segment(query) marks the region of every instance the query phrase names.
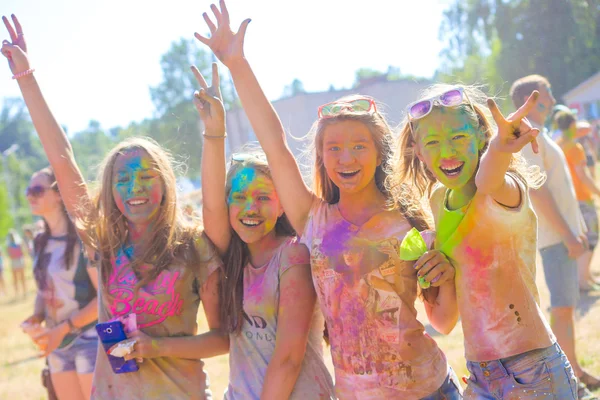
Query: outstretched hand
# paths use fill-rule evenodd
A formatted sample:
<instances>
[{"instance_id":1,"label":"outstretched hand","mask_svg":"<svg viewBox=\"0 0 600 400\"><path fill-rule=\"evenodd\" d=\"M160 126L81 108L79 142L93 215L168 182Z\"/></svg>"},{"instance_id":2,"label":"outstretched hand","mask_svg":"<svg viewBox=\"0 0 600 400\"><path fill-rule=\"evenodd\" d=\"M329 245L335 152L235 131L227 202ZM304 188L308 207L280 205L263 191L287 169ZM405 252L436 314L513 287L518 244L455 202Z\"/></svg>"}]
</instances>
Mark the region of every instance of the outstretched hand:
<instances>
[{"instance_id":1,"label":"outstretched hand","mask_svg":"<svg viewBox=\"0 0 600 400\"><path fill-rule=\"evenodd\" d=\"M30 69L29 61L26 52L27 52L27 48L23 31L21 26L16 16L11 14L12 24L5 15L2 19L10 37L10 41L6 40L2 41L1 53L7 58L11 72L15 75Z\"/></svg>"},{"instance_id":2,"label":"outstretched hand","mask_svg":"<svg viewBox=\"0 0 600 400\"><path fill-rule=\"evenodd\" d=\"M498 132L492 139L490 143L490 147L498 151L508 153L515 153L521 151L530 142L534 153L538 153L538 144L536 139L540 132L538 128L533 128L526 117L536 105L539 95L539 91L534 91L527 100L524 105L515 112L505 118L492 98L487 100L488 106L498 127Z\"/></svg>"},{"instance_id":3,"label":"outstretched hand","mask_svg":"<svg viewBox=\"0 0 600 400\"><path fill-rule=\"evenodd\" d=\"M201 42L208 46L220 61L229 68L236 62L244 59L243 47L245 35L247 27L251 20L247 19L242 22L237 33L233 33L230 26L230 20L228 11L226 6L224 0L219 0L220 10L213 4L210 6L216 21L216 26L210 18L207 13L203 13L203 17L210 31L210 38L205 37L196 32L195 37Z\"/></svg>"},{"instance_id":4,"label":"outstretched hand","mask_svg":"<svg viewBox=\"0 0 600 400\"><path fill-rule=\"evenodd\" d=\"M201 72L194 66L191 67L193 73L201 87L200 91L194 92L194 103L199 113L204 125L207 134L213 136L223 136L225 133L225 112L219 85L220 79L217 64L213 62L212 67L212 86L209 87Z\"/></svg>"}]
</instances>

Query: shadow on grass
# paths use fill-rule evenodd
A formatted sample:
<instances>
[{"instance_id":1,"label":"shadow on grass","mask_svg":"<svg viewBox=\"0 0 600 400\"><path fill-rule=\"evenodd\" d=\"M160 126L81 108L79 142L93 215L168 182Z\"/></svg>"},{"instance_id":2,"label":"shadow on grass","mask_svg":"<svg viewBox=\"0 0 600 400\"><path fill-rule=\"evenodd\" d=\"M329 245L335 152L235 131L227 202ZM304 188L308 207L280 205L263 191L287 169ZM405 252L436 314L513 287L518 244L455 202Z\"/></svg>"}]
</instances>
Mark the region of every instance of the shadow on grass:
<instances>
[{"instance_id":1,"label":"shadow on grass","mask_svg":"<svg viewBox=\"0 0 600 400\"><path fill-rule=\"evenodd\" d=\"M592 291L588 292L581 292L580 297L579 303L577 307L577 316L582 317L586 315L593 308L594 304L600 300L600 291Z\"/></svg>"}]
</instances>

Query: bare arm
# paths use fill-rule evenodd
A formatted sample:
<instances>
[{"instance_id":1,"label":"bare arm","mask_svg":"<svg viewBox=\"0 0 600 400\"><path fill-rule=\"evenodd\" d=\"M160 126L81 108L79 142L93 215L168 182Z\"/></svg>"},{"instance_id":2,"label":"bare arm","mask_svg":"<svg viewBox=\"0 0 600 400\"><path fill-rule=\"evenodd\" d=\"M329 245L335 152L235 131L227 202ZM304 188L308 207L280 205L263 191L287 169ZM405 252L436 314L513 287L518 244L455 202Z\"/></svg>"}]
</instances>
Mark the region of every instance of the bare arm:
<instances>
[{"instance_id":1,"label":"bare arm","mask_svg":"<svg viewBox=\"0 0 600 400\"><path fill-rule=\"evenodd\" d=\"M219 76L216 62L212 66L213 71L212 86L208 86L203 76L196 67L191 67L202 89L194 95L194 103L200 115L205 127L204 140L202 152L202 204L204 231L216 247L221 256L225 253L230 243L231 235L226 199L225 138L225 112L222 101L219 85Z\"/></svg>"},{"instance_id":2,"label":"bare arm","mask_svg":"<svg viewBox=\"0 0 600 400\"><path fill-rule=\"evenodd\" d=\"M583 163L576 166L575 169L577 176L586 187L596 195L600 197L600 189L590 174L589 169L585 163Z\"/></svg>"},{"instance_id":3,"label":"bare arm","mask_svg":"<svg viewBox=\"0 0 600 400\"><path fill-rule=\"evenodd\" d=\"M133 332L130 336L137 339L134 351L125 357L126 359L145 358L168 357L187 359L199 359L212 357L228 353L229 349L229 336L220 330L219 315L218 284L220 271L218 270L211 274L201 288L201 298L210 331L198 335L174 337L151 337L140 331Z\"/></svg>"},{"instance_id":4,"label":"bare arm","mask_svg":"<svg viewBox=\"0 0 600 400\"><path fill-rule=\"evenodd\" d=\"M575 258L584 253L586 249L581 240L574 235L565 219L560 212L552 194L548 188L547 183L544 183L539 189L530 191L530 195L534 208L538 215L538 218L544 218L552 227L562 237L564 242L568 249L570 257Z\"/></svg>"},{"instance_id":5,"label":"bare arm","mask_svg":"<svg viewBox=\"0 0 600 400\"><path fill-rule=\"evenodd\" d=\"M433 304L426 301L424 303L427 316L433 328L437 331L445 335L450 334L458 322L459 314L454 279L439 286L438 294Z\"/></svg>"},{"instance_id":6,"label":"bare arm","mask_svg":"<svg viewBox=\"0 0 600 400\"><path fill-rule=\"evenodd\" d=\"M66 134L58 123L45 100L40 88L32 73L18 79L18 83L32 120L48 159L55 173L63 202L72 217L79 218L85 210L89 210L90 200L86 185L81 173L75 161L73 151ZM15 74L29 70L30 66L26 51L26 46L21 26L15 16L13 16L14 30L5 16L3 20L12 40L12 44L4 43L2 47L2 53L8 58L11 70ZM80 235L85 233L79 231Z\"/></svg>"},{"instance_id":7,"label":"bare arm","mask_svg":"<svg viewBox=\"0 0 600 400\"><path fill-rule=\"evenodd\" d=\"M275 185L283 206L290 221L297 232L302 232L314 198L313 194L306 185L303 180L298 166L291 151L287 145L283 127L274 109L266 97L243 52L243 42L247 26L250 20L245 20L236 34L232 32L229 23L229 16L225 3L220 0L220 12L215 6L213 10L217 23L216 27L205 13L204 17L211 31L210 39L196 33L196 38L208 46L219 59L230 69L237 92L255 133L263 149L266 153Z\"/></svg>"},{"instance_id":8,"label":"bare arm","mask_svg":"<svg viewBox=\"0 0 600 400\"><path fill-rule=\"evenodd\" d=\"M282 275L280 285L280 295L276 339L275 350L267 368L261 396L261 400L271 399L275 400L288 398L292 392L301 369L305 354L307 341L316 300L316 293L313 286L310 269L310 261L308 249L303 245L288 246L282 255L281 262L292 266Z\"/></svg>"}]
</instances>

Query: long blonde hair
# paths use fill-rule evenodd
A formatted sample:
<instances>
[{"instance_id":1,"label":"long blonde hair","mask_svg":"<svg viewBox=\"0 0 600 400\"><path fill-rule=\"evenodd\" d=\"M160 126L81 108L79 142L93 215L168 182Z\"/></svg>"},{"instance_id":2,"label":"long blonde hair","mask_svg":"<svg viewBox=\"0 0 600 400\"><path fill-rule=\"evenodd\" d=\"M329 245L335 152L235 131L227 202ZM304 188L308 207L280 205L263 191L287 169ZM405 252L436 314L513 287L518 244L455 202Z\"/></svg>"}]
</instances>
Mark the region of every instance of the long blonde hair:
<instances>
[{"instance_id":1,"label":"long blonde hair","mask_svg":"<svg viewBox=\"0 0 600 400\"><path fill-rule=\"evenodd\" d=\"M397 208L412 225L422 230L428 228L427 220L417 197L408 185L401 185L404 196L396 201L386 182L391 171L391 164L393 160L393 147L394 141L393 132L383 114L379 111L369 113L362 111L353 111L345 107L332 117L318 119L313 125L311 132L313 146L312 150L314 154L313 177L313 189L316 195L328 203L333 204L338 202L340 197L340 190L329 177L325 168L323 158L323 147L324 133L327 127L333 124L344 121L356 121L365 125L371 134L381 163L376 169L374 178L377 188L385 197L390 208ZM340 98L335 102L347 103L360 98L375 100L367 96L357 95L351 95ZM382 106L378 104L378 111Z\"/></svg>"},{"instance_id":2,"label":"long blonde hair","mask_svg":"<svg viewBox=\"0 0 600 400\"><path fill-rule=\"evenodd\" d=\"M133 150L141 150L146 152L152 161L153 167L158 173L164 188L163 198L149 236L151 240L144 254L136 254L130 265L133 271L141 278L136 289L144 286L155 279L175 261L180 261L195 268L202 268L199 275L206 278L206 257L198 253L194 242L201 233L200 227L191 225L183 216L178 206L176 190L176 179L170 154L151 138L128 138L116 146L109 152L100 166L98 179L99 185L97 193L92 199L92 210L83 210L84 219L78 222L86 233L86 244L92 247L100 258L102 286L106 286L113 271L111 260L122 249L127 245L128 235L128 225L125 217L117 207L112 193L114 166L118 157L126 152ZM153 269L146 273L142 273L139 267L144 264L153 265Z\"/></svg>"},{"instance_id":3,"label":"long blonde hair","mask_svg":"<svg viewBox=\"0 0 600 400\"><path fill-rule=\"evenodd\" d=\"M402 201L404 191L403 186L408 179L421 195L430 195L433 187L437 182L435 176L416 155L418 121L409 121L407 116L401 126L399 141L392 165L393 174L389 175L387 185L394 195L395 201ZM474 86L461 86L465 94L462 104L451 107L445 107L435 103L433 109L442 107L456 110L469 118L485 137L485 144L479 152L479 160L487 149L495 128L490 112L486 105L487 97L480 89ZM537 166L529 166L519 152L512 155L508 170L521 180L527 186L534 189L539 188L546 177ZM459 86L443 84L436 84L425 90L419 100L433 98Z\"/></svg>"}]
</instances>

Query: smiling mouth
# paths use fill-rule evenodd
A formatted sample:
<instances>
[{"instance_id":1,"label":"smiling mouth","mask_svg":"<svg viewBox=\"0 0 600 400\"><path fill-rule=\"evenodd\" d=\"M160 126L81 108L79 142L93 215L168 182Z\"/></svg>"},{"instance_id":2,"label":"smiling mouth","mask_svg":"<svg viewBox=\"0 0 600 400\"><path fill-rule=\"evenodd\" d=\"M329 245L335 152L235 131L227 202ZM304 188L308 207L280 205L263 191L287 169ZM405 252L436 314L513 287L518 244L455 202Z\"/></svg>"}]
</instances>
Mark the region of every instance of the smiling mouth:
<instances>
[{"instance_id":1,"label":"smiling mouth","mask_svg":"<svg viewBox=\"0 0 600 400\"><path fill-rule=\"evenodd\" d=\"M450 177L454 177L460 174L464 166L464 162L462 162L454 165L452 165L448 167L440 167L440 169L446 176Z\"/></svg>"},{"instance_id":2,"label":"smiling mouth","mask_svg":"<svg viewBox=\"0 0 600 400\"><path fill-rule=\"evenodd\" d=\"M358 170L346 171L342 171L344 172L339 171L338 173L342 178L346 179L351 178L357 175L360 171L360 169L356 169Z\"/></svg>"},{"instance_id":3,"label":"smiling mouth","mask_svg":"<svg viewBox=\"0 0 600 400\"><path fill-rule=\"evenodd\" d=\"M128 200L126 203L131 206L139 206L148 203L148 199L134 199L132 200Z\"/></svg>"},{"instance_id":4,"label":"smiling mouth","mask_svg":"<svg viewBox=\"0 0 600 400\"><path fill-rule=\"evenodd\" d=\"M250 228L254 228L263 224L263 221L261 221L254 219L247 219L243 218L245 219L240 219L240 223L245 226Z\"/></svg>"}]
</instances>

